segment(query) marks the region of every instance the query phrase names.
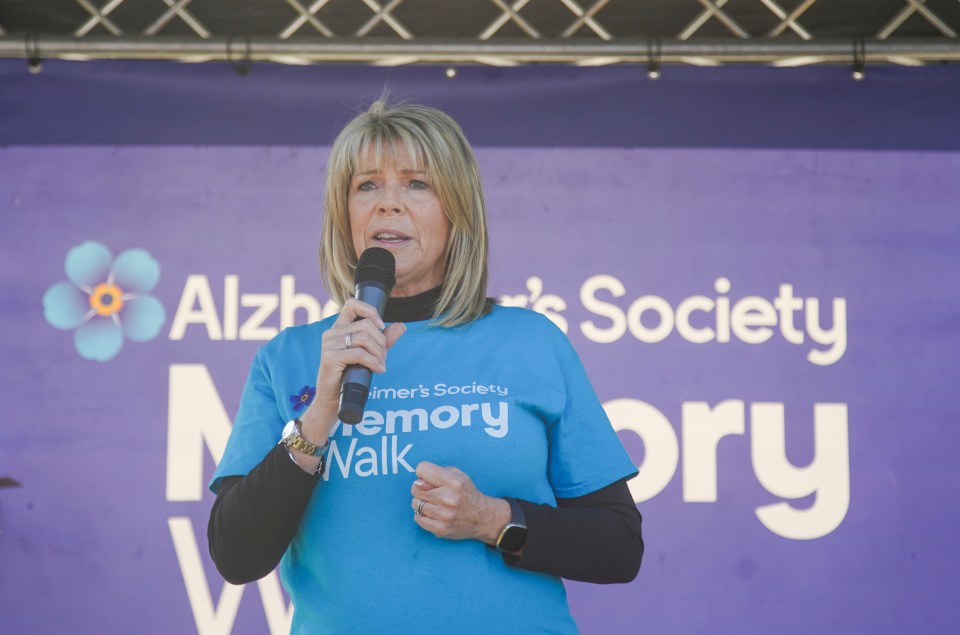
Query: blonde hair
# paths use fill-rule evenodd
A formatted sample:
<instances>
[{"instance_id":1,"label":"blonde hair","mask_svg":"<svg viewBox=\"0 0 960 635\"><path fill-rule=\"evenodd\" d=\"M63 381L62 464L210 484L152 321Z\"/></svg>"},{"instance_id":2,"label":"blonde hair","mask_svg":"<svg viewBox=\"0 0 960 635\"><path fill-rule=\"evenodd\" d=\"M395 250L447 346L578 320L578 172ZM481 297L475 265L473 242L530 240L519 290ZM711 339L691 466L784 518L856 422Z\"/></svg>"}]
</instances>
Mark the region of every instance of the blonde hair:
<instances>
[{"instance_id":1,"label":"blonde hair","mask_svg":"<svg viewBox=\"0 0 960 635\"><path fill-rule=\"evenodd\" d=\"M450 117L437 109L417 104L390 104L381 98L347 124L335 140L328 160L322 232L319 254L322 279L333 299L341 305L354 294L354 272L358 258L353 246L348 209L348 196L350 183L361 159L372 149L378 166L382 164L386 150L388 159L395 157L401 146L416 164L416 169L426 171L451 228L444 254L444 282L433 318L437 325L450 327L468 323L491 310L486 297L488 248L485 206L478 166L471 147L458 124Z\"/></svg>"}]
</instances>

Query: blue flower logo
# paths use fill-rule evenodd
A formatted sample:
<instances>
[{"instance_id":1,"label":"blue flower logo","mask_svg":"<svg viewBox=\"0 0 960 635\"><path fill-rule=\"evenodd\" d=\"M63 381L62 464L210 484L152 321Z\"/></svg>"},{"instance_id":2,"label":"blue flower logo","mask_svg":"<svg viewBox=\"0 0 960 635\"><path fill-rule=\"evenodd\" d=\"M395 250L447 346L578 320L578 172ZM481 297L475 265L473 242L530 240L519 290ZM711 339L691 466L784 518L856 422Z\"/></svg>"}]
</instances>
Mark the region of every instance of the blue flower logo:
<instances>
[{"instance_id":1,"label":"blue flower logo","mask_svg":"<svg viewBox=\"0 0 960 635\"><path fill-rule=\"evenodd\" d=\"M297 394L289 396L290 401L293 406L294 411L298 412L310 405L316 393L316 389L306 384Z\"/></svg>"},{"instance_id":2,"label":"blue flower logo","mask_svg":"<svg viewBox=\"0 0 960 635\"><path fill-rule=\"evenodd\" d=\"M114 358L122 348L124 337L134 341L149 341L157 336L165 320L165 311L161 303L148 293L156 287L160 276L160 265L146 250L135 248L124 251L114 259L112 254L101 242L87 241L70 249L66 257L65 268L68 281L57 282L47 290L43 297L44 317L53 327L73 331L76 350L85 359L104 362Z\"/></svg>"}]
</instances>

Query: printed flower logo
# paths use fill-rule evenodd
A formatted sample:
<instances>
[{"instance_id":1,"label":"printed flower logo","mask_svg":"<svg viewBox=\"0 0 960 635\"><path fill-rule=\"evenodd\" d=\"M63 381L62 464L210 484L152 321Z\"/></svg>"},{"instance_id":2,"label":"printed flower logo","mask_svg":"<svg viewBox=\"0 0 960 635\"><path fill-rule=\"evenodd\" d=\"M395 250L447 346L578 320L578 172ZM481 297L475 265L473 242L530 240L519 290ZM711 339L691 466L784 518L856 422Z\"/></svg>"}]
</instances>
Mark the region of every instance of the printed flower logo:
<instances>
[{"instance_id":1,"label":"printed flower logo","mask_svg":"<svg viewBox=\"0 0 960 635\"><path fill-rule=\"evenodd\" d=\"M295 395L291 395L289 398L295 412L297 412L309 406L316 393L315 388L306 385Z\"/></svg>"},{"instance_id":2,"label":"printed flower logo","mask_svg":"<svg viewBox=\"0 0 960 635\"><path fill-rule=\"evenodd\" d=\"M160 264L145 250L137 248L124 251L114 259L112 254L101 242L87 241L69 250L64 263L68 281L56 283L47 290L43 297L44 317L54 327L66 330L75 330L74 341L76 349L82 358L104 362L110 360L120 352L125 337L135 341L149 341L157 336L165 320L165 311L160 302L148 293L155 288L160 276Z\"/></svg>"}]
</instances>

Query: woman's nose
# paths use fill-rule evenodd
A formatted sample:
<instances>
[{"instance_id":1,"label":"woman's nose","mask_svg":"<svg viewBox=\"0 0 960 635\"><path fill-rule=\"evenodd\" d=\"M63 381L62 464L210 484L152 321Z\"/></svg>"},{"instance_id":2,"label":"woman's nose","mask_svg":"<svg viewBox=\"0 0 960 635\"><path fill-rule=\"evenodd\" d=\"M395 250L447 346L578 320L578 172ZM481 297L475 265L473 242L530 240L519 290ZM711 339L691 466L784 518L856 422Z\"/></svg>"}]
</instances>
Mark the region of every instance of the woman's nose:
<instances>
[{"instance_id":1,"label":"woman's nose","mask_svg":"<svg viewBox=\"0 0 960 635\"><path fill-rule=\"evenodd\" d=\"M381 190L381 196L378 202L378 211L385 213L399 213L401 210L400 191L399 184L388 181Z\"/></svg>"}]
</instances>

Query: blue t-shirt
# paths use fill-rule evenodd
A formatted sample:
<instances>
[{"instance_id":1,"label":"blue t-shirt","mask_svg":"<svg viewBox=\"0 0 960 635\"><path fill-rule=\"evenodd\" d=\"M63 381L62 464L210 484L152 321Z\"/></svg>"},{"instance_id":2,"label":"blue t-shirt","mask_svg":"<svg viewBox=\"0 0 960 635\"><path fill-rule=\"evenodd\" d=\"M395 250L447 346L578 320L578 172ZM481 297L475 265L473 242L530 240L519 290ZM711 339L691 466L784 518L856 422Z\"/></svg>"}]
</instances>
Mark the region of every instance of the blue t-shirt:
<instances>
[{"instance_id":1,"label":"blue t-shirt","mask_svg":"<svg viewBox=\"0 0 960 635\"><path fill-rule=\"evenodd\" d=\"M428 321L407 323L407 330L387 354L387 373L374 375L363 421L354 427L338 423L332 434L326 471L314 490L298 530L280 564L280 576L295 606L292 633L443 632L474 633L576 633L560 578L509 567L496 550L476 540L448 540L435 537L414 523L410 489L420 460L461 469L485 495L556 505L556 498L580 497L637 472L621 445L566 336L542 315L524 309L495 307L490 314L462 327L438 328ZM215 492L222 477L247 474L277 444L285 423L300 414L317 377L322 334L336 319L329 318L317 323L286 329L257 352L227 446L210 486Z\"/></svg>"}]
</instances>

